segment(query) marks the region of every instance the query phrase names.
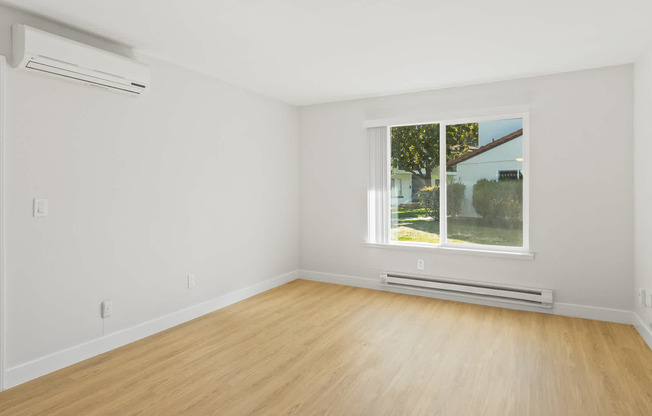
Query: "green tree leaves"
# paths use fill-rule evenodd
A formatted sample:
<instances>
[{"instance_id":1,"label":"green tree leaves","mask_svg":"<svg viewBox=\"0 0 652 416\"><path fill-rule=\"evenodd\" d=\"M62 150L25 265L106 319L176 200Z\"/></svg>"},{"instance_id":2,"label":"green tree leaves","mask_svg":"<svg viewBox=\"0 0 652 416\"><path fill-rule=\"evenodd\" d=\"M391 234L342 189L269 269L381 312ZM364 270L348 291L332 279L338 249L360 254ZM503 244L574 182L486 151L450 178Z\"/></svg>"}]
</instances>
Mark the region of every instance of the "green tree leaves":
<instances>
[{"instance_id":1,"label":"green tree leaves","mask_svg":"<svg viewBox=\"0 0 652 416\"><path fill-rule=\"evenodd\" d=\"M391 157L392 167L409 172L418 177L424 179L426 186L430 186L431 180L431 174L434 169L439 166L439 124L426 124L424 125L401 126L391 127Z\"/></svg>"},{"instance_id":2,"label":"green tree leaves","mask_svg":"<svg viewBox=\"0 0 652 416\"><path fill-rule=\"evenodd\" d=\"M414 175L423 179L426 186L431 186L432 172L439 167L440 151L439 141L440 137L440 125L439 123L391 127L391 159L392 167L398 169L410 172ZM467 124L447 125L446 130L446 160L449 161L467 153L470 146L478 146L478 123L467 123Z\"/></svg>"}]
</instances>

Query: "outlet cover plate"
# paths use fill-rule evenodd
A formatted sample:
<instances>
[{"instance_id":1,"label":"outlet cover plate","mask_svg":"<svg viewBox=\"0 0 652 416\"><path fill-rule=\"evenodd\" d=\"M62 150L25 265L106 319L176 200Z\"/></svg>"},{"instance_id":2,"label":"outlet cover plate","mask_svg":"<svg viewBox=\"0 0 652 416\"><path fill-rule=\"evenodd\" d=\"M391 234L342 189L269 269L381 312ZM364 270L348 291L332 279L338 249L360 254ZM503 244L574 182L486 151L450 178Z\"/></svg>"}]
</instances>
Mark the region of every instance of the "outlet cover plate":
<instances>
[{"instance_id":1,"label":"outlet cover plate","mask_svg":"<svg viewBox=\"0 0 652 416\"><path fill-rule=\"evenodd\" d=\"M112 301L110 300L106 300L102 302L101 307L101 317L104 318L110 317L112 313Z\"/></svg>"}]
</instances>

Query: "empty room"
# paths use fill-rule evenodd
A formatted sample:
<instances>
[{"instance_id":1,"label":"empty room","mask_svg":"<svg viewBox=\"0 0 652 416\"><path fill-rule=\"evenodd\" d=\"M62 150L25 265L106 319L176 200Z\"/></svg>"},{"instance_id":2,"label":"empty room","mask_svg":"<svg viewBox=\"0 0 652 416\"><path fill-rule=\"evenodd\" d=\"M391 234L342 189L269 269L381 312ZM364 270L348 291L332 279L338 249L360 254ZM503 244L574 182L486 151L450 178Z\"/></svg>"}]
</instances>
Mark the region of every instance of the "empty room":
<instances>
[{"instance_id":1,"label":"empty room","mask_svg":"<svg viewBox=\"0 0 652 416\"><path fill-rule=\"evenodd\" d=\"M404 0L303 1L285 0L145 0L81 1L0 0L0 415L172 415L497 416L652 415L652 168L643 160L652 153L652 6L649 0L548 2Z\"/></svg>"}]
</instances>

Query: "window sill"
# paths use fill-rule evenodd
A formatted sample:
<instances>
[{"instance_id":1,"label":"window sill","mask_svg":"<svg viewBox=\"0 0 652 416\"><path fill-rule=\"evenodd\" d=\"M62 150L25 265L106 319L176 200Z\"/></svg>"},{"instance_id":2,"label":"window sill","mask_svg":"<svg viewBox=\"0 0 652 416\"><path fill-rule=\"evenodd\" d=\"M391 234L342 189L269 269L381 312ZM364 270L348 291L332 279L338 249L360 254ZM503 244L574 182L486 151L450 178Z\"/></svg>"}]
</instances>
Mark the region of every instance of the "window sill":
<instances>
[{"instance_id":1,"label":"window sill","mask_svg":"<svg viewBox=\"0 0 652 416\"><path fill-rule=\"evenodd\" d=\"M490 250L451 247L427 245L423 244L412 244L390 243L383 244L379 243L364 243L365 247L373 248L406 250L409 251L425 251L450 254L457 254L499 258L506 258L520 260L534 260L535 255L531 252L526 252Z\"/></svg>"}]
</instances>

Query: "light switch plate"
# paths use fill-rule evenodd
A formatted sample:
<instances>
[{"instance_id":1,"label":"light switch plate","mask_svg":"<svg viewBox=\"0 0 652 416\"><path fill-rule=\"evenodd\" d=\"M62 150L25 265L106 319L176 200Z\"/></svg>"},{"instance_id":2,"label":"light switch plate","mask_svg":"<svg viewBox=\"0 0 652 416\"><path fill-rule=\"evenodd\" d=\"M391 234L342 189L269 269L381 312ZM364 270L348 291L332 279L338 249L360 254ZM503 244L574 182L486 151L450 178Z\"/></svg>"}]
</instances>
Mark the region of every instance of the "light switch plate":
<instances>
[{"instance_id":1,"label":"light switch plate","mask_svg":"<svg viewBox=\"0 0 652 416\"><path fill-rule=\"evenodd\" d=\"M36 198L34 198L33 203L33 216L36 217L44 217L48 216L48 199Z\"/></svg>"}]
</instances>

